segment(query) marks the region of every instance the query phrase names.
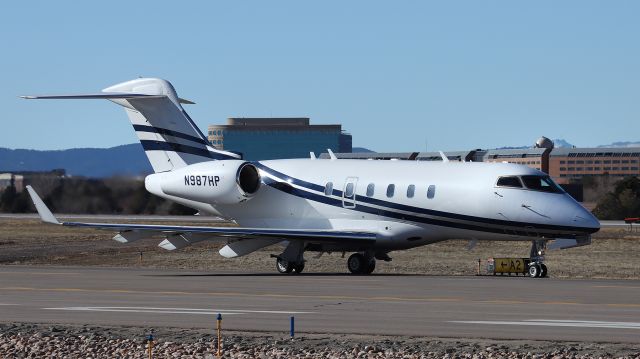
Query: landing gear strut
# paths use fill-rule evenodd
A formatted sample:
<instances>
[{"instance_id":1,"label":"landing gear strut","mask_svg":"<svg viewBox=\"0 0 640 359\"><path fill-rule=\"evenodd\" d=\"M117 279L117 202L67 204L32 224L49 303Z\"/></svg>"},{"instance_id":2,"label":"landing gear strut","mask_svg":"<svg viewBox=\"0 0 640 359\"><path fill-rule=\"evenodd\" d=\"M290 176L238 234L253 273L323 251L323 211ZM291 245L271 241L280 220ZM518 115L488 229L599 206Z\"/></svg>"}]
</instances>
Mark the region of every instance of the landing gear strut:
<instances>
[{"instance_id":1,"label":"landing gear strut","mask_svg":"<svg viewBox=\"0 0 640 359\"><path fill-rule=\"evenodd\" d=\"M350 272L354 274L370 274L374 271L376 262L375 258L366 256L361 253L354 253L349 257L347 262L347 266Z\"/></svg>"},{"instance_id":2,"label":"landing gear strut","mask_svg":"<svg viewBox=\"0 0 640 359\"><path fill-rule=\"evenodd\" d=\"M530 260L528 271L529 276L533 278L546 278L548 273L546 265L542 262L544 262L544 256L546 249L546 241L542 240L532 240L532 245L530 253Z\"/></svg>"},{"instance_id":3,"label":"landing gear strut","mask_svg":"<svg viewBox=\"0 0 640 359\"><path fill-rule=\"evenodd\" d=\"M279 273L287 274L291 273L300 274L304 269L305 265L305 261L303 256L305 248L305 243L302 241L292 241L287 246L283 252L279 255L270 255L276 258L276 268Z\"/></svg>"},{"instance_id":4,"label":"landing gear strut","mask_svg":"<svg viewBox=\"0 0 640 359\"><path fill-rule=\"evenodd\" d=\"M305 266L304 262L294 263L296 262L289 262L280 258L277 258L276 263L276 269L277 269L279 273L287 274L292 273L298 274L303 272Z\"/></svg>"}]
</instances>

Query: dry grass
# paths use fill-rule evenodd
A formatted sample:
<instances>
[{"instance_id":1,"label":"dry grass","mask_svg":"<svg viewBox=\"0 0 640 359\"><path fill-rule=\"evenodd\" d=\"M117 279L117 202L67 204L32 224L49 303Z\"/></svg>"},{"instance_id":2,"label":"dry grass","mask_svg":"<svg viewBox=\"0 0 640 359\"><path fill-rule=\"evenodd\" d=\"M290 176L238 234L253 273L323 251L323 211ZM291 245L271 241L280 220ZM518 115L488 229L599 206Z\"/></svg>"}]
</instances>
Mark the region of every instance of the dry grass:
<instances>
[{"instance_id":1,"label":"dry grass","mask_svg":"<svg viewBox=\"0 0 640 359\"><path fill-rule=\"evenodd\" d=\"M274 246L237 259L225 259L216 254L221 244L211 243L202 243L177 251L169 252L157 247L160 240L143 240L130 244L120 244L111 239L115 233L85 229L72 229L42 224L36 220L14 220L0 219L0 264L67 265L129 267L174 268L200 270L274 272L274 261L268 254L278 254L282 248ZM640 279L640 266L638 259L640 244L640 233L630 233L625 229L604 229L594 236L593 245L561 251L548 251L546 262L552 277L578 278L607 278ZM529 252L529 242L480 242L475 249L468 251L466 241L453 240L410 250L391 253L393 260L390 264L379 261L375 273L395 273L441 275L472 275L476 274L478 258L482 258L482 270L484 274L486 259L490 257L526 257ZM315 258L315 253L307 253L307 263L305 272L323 272L346 273L346 265L339 252ZM139 258L139 252L143 252L142 263Z\"/></svg>"}]
</instances>

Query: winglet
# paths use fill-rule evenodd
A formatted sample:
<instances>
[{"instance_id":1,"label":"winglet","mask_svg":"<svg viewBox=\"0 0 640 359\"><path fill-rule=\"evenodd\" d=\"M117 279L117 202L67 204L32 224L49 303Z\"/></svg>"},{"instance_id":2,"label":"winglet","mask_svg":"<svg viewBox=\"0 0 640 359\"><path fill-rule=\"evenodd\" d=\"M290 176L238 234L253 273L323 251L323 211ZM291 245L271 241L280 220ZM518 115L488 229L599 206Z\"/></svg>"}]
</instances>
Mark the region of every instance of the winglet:
<instances>
[{"instance_id":1,"label":"winglet","mask_svg":"<svg viewBox=\"0 0 640 359\"><path fill-rule=\"evenodd\" d=\"M52 213L35 191L30 185L27 185L26 188L31 198L42 221L47 223L56 224L61 224Z\"/></svg>"},{"instance_id":2,"label":"winglet","mask_svg":"<svg viewBox=\"0 0 640 359\"><path fill-rule=\"evenodd\" d=\"M327 150L331 160L336 160L337 158L333 152L329 147Z\"/></svg>"},{"instance_id":3,"label":"winglet","mask_svg":"<svg viewBox=\"0 0 640 359\"><path fill-rule=\"evenodd\" d=\"M312 160L316 160L316 156L314 152L312 150L310 153L310 159Z\"/></svg>"}]
</instances>

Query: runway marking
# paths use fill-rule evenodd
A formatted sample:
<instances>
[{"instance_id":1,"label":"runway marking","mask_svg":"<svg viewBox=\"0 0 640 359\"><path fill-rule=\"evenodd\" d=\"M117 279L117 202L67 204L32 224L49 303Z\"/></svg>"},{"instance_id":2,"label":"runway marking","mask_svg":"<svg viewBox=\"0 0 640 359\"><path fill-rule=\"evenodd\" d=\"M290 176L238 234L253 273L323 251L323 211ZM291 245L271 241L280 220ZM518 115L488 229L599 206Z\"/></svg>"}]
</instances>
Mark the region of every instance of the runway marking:
<instances>
[{"instance_id":1,"label":"runway marking","mask_svg":"<svg viewBox=\"0 0 640 359\"><path fill-rule=\"evenodd\" d=\"M598 286L593 286L593 288L617 288L634 289L640 289L640 286L635 286L617 285L596 285Z\"/></svg>"},{"instance_id":2,"label":"runway marking","mask_svg":"<svg viewBox=\"0 0 640 359\"><path fill-rule=\"evenodd\" d=\"M144 291L117 289L94 289L72 288L44 288L22 287L1 287L0 290L33 291L67 292L110 293L144 294L163 295L197 295L220 296L232 297L233 296L251 297L284 298L309 299L346 300L361 300L384 301L398 301L421 302L444 302L465 301L461 298L421 297L414 298L404 297L372 296L373 297L356 296L320 295L305 295L287 294L265 293L222 292L195 292L173 291Z\"/></svg>"},{"instance_id":3,"label":"runway marking","mask_svg":"<svg viewBox=\"0 0 640 359\"><path fill-rule=\"evenodd\" d=\"M514 300L483 300L479 302L485 303L496 304L526 304L529 302Z\"/></svg>"},{"instance_id":4,"label":"runway marking","mask_svg":"<svg viewBox=\"0 0 640 359\"><path fill-rule=\"evenodd\" d=\"M100 312L112 312L135 313L148 313L171 314L187 314L210 315L216 315L219 313L223 315L263 314L285 314L289 315L294 314L313 314L317 312L295 311L280 311L258 310L223 309L208 309L186 308L173 308L151 307L61 307L57 308L41 308L45 310L81 311Z\"/></svg>"},{"instance_id":5,"label":"runway marking","mask_svg":"<svg viewBox=\"0 0 640 359\"><path fill-rule=\"evenodd\" d=\"M356 282L382 282L382 280L376 279L368 279L346 278L342 279L338 278L320 278L306 277L309 281L328 282L338 282L342 283L343 282L347 283ZM282 277L274 277L268 279L275 281L290 281L291 279L284 276Z\"/></svg>"},{"instance_id":6,"label":"runway marking","mask_svg":"<svg viewBox=\"0 0 640 359\"><path fill-rule=\"evenodd\" d=\"M80 273L72 272L30 272L10 271L0 271L0 274L13 274L34 275L80 275Z\"/></svg>"},{"instance_id":7,"label":"runway marking","mask_svg":"<svg viewBox=\"0 0 640 359\"><path fill-rule=\"evenodd\" d=\"M547 301L542 303L544 304L561 305L572 305L581 304L581 303L573 301Z\"/></svg>"},{"instance_id":8,"label":"runway marking","mask_svg":"<svg viewBox=\"0 0 640 359\"><path fill-rule=\"evenodd\" d=\"M536 319L531 320L515 321L450 321L450 323L475 324L496 325L506 325L529 326L539 326L562 327L594 328L619 329L636 329L640 330L640 323L634 322L614 322L594 321L572 320L558 320Z\"/></svg>"},{"instance_id":9,"label":"runway marking","mask_svg":"<svg viewBox=\"0 0 640 359\"><path fill-rule=\"evenodd\" d=\"M0 290L51 292L105 293L159 295L192 295L234 297L273 298L304 299L329 300L379 301L412 302L423 302L427 303L448 302L474 303L495 304L522 304L545 305L572 305L576 306L589 305L635 308L640 308L640 303L591 303L569 302L537 301L501 300L473 300L457 297L406 297L384 296L358 296L324 295L284 294L268 293L226 292L196 292L174 291L146 291L119 289L96 289L74 288L44 288L22 287L0 287Z\"/></svg>"}]
</instances>

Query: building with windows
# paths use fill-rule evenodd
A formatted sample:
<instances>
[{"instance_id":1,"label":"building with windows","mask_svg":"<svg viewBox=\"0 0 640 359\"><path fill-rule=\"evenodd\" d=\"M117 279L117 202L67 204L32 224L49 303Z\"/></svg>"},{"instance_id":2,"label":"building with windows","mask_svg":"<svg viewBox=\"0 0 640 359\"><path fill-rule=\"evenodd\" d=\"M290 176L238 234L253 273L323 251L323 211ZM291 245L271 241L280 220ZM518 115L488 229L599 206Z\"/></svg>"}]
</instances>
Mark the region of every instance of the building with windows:
<instances>
[{"instance_id":1,"label":"building with windows","mask_svg":"<svg viewBox=\"0 0 640 359\"><path fill-rule=\"evenodd\" d=\"M549 160L549 174L559 183L569 183L573 179L578 179L587 176L601 176L605 175L622 177L631 176L640 176L640 148L557 148L551 152Z\"/></svg>"},{"instance_id":2,"label":"building with windows","mask_svg":"<svg viewBox=\"0 0 640 359\"><path fill-rule=\"evenodd\" d=\"M343 132L341 124L317 125L311 125L309 118L229 118L226 125L209 125L208 130L208 139L212 146L218 149L241 153L244 159L251 160L260 160L290 158L300 158L309 157L309 152L322 153L330 149L335 152L350 153L352 149L352 139L350 134Z\"/></svg>"},{"instance_id":3,"label":"building with windows","mask_svg":"<svg viewBox=\"0 0 640 359\"><path fill-rule=\"evenodd\" d=\"M568 184L587 176L615 176L622 177L633 176L640 177L640 148L567 148L535 147L520 149L501 149L461 151L445 151L444 153L450 161L479 162L501 162L521 164L546 172L559 184ZM405 153L336 153L337 158L366 159L386 159L432 161L442 161L440 152L409 152ZM328 154L322 154L320 158L328 158Z\"/></svg>"},{"instance_id":4,"label":"building with windows","mask_svg":"<svg viewBox=\"0 0 640 359\"><path fill-rule=\"evenodd\" d=\"M482 160L484 162L504 162L520 164L524 165L549 173L549 156L553 149L545 148L528 148L526 149L501 149L487 150Z\"/></svg>"},{"instance_id":5,"label":"building with windows","mask_svg":"<svg viewBox=\"0 0 640 359\"><path fill-rule=\"evenodd\" d=\"M13 185L18 193L24 191L24 176L19 174L9 173L0 173L0 191L2 191L9 187Z\"/></svg>"}]
</instances>

